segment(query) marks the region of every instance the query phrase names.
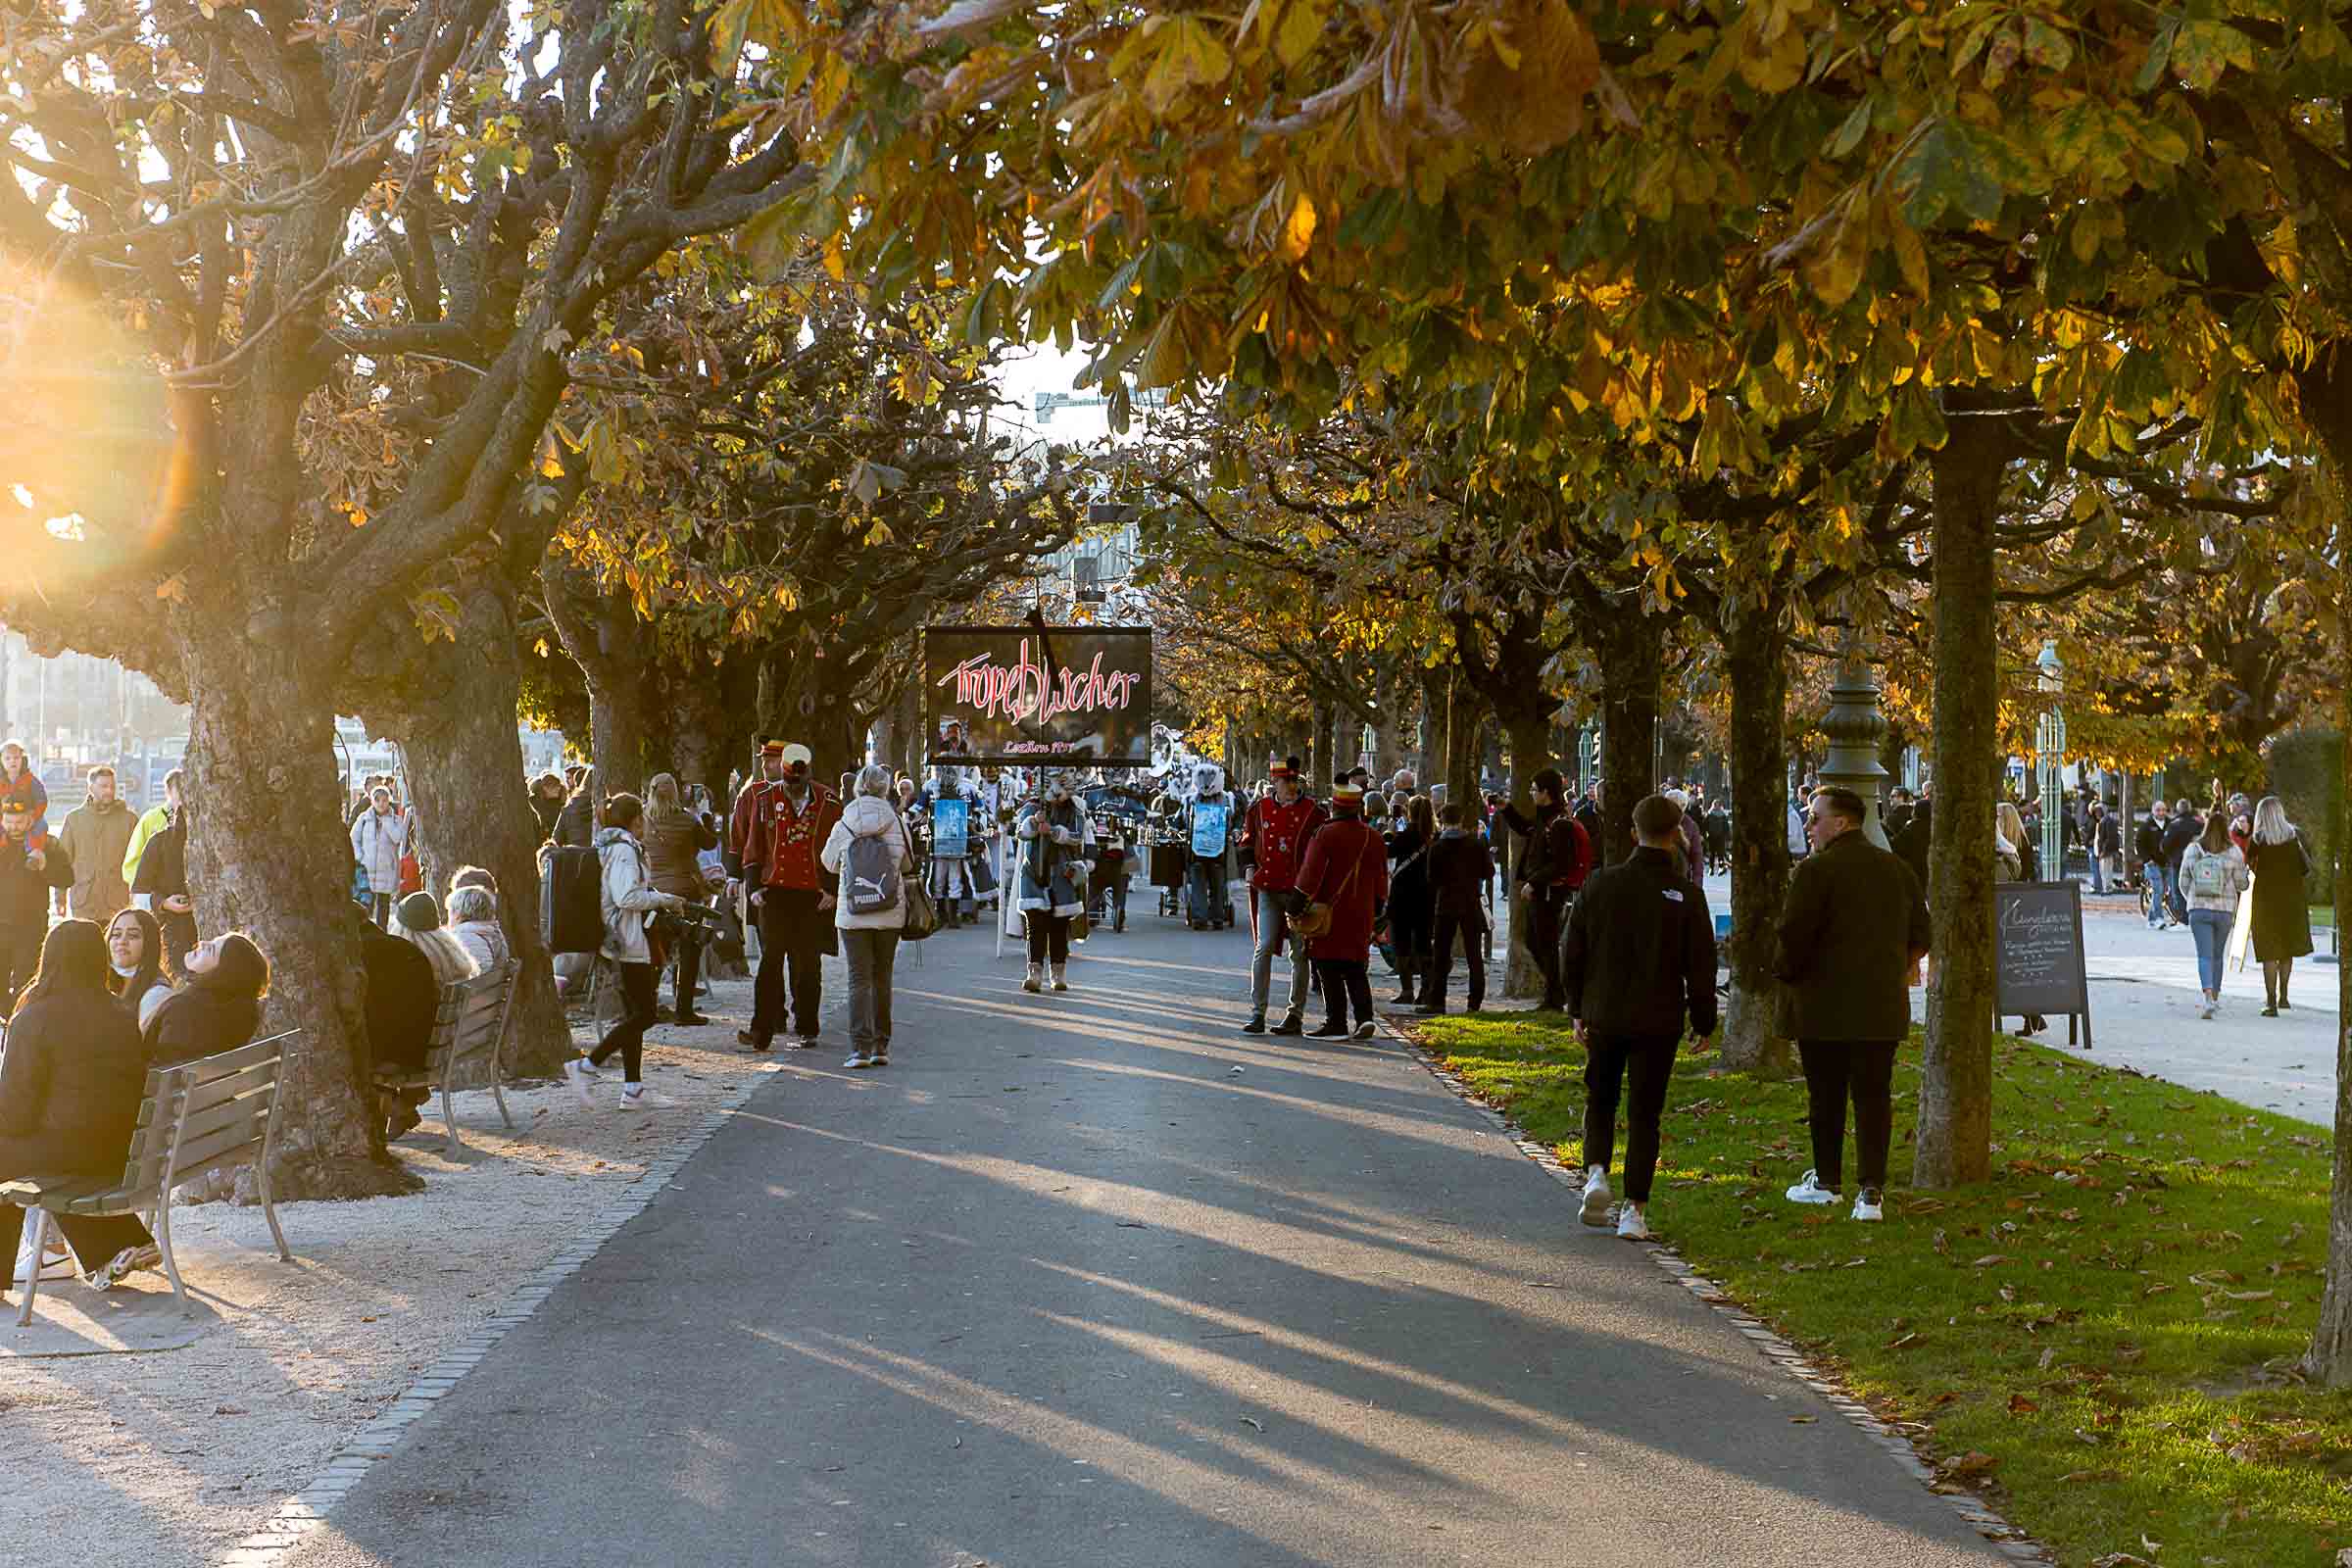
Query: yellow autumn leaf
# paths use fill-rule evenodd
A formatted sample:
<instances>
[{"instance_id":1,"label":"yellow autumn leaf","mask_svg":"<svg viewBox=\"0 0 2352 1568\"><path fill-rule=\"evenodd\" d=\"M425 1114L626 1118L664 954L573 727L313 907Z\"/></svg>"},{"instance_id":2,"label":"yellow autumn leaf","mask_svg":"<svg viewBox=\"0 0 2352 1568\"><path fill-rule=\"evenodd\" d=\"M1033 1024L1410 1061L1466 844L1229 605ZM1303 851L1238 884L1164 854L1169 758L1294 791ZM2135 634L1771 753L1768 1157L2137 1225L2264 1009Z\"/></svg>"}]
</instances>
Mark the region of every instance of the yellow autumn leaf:
<instances>
[{"instance_id":1,"label":"yellow autumn leaf","mask_svg":"<svg viewBox=\"0 0 2352 1568\"><path fill-rule=\"evenodd\" d=\"M1318 216L1315 206L1307 194L1302 191L1297 194L1282 233L1280 252L1286 262L1295 264L1302 260L1311 246L1318 222Z\"/></svg>"}]
</instances>

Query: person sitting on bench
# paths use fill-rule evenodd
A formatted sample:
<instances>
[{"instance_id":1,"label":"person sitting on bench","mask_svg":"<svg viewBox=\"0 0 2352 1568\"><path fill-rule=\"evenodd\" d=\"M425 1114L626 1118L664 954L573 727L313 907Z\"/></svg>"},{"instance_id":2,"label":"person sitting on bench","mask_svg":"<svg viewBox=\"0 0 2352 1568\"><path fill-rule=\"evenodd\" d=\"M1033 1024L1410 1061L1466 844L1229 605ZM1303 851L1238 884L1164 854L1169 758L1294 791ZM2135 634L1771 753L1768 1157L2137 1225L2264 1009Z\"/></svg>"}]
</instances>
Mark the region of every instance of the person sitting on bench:
<instances>
[{"instance_id":1,"label":"person sitting on bench","mask_svg":"<svg viewBox=\"0 0 2352 1568\"><path fill-rule=\"evenodd\" d=\"M99 925L87 919L69 919L51 929L43 942L34 978L19 998L0 1063L0 1182L36 1177L86 1176L108 1182L120 1179L136 1127L149 1059L132 1015L109 992L107 948ZM135 1269L160 1267L161 1255L145 1226L135 1217L54 1214L51 1219L85 1265L100 1259L91 1285L107 1290ZM0 1204L0 1259L16 1259L27 1210L14 1204Z\"/></svg>"}]
</instances>

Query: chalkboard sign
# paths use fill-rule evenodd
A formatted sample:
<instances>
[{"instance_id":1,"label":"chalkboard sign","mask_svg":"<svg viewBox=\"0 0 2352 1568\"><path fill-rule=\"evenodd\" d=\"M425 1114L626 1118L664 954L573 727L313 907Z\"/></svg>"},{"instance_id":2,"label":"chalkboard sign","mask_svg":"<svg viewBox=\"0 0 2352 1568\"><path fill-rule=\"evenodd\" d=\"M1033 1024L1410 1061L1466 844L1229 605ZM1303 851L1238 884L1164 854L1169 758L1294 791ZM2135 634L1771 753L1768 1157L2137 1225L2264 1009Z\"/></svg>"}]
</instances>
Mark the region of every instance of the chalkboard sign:
<instances>
[{"instance_id":1,"label":"chalkboard sign","mask_svg":"<svg viewBox=\"0 0 2352 1568\"><path fill-rule=\"evenodd\" d=\"M2089 1044L2089 1006L2079 883L2071 881L1998 884L1994 887L1995 926L1996 1009L2001 1015L2064 1014L2081 1016L2084 1046Z\"/></svg>"}]
</instances>

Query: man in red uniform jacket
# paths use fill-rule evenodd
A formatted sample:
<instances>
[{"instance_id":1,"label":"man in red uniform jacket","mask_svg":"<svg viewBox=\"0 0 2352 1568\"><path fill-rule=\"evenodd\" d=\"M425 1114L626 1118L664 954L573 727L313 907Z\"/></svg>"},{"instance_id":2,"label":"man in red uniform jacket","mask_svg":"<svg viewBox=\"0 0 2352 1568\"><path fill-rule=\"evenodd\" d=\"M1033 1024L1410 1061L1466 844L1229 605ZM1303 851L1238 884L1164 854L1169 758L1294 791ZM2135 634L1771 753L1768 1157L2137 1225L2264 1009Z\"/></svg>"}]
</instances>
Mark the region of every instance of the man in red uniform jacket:
<instances>
[{"instance_id":1,"label":"man in red uniform jacket","mask_svg":"<svg viewBox=\"0 0 2352 1568\"><path fill-rule=\"evenodd\" d=\"M821 998L821 956L836 950L834 877L824 871L817 858L842 810L838 798L811 778L811 754L805 745L789 744L780 750L781 778L763 788L754 802L740 857L761 934L761 956L755 980L755 1009L749 1044L754 1051L767 1051L783 1019L788 973L794 1049L813 1049L817 1043Z\"/></svg>"},{"instance_id":2,"label":"man in red uniform jacket","mask_svg":"<svg viewBox=\"0 0 2352 1568\"><path fill-rule=\"evenodd\" d=\"M1242 1032L1254 1035L1265 1033L1273 957L1285 941L1284 907L1304 858L1307 841L1328 818L1324 807L1304 795L1299 760L1292 758L1271 769L1272 793L1254 802L1246 816L1240 843L1253 860L1250 873L1254 950L1251 979L1251 1016ZM1305 942L1290 941L1292 977L1285 1016L1273 1033L1295 1037L1303 1033L1303 1011L1309 992L1309 963Z\"/></svg>"}]
</instances>

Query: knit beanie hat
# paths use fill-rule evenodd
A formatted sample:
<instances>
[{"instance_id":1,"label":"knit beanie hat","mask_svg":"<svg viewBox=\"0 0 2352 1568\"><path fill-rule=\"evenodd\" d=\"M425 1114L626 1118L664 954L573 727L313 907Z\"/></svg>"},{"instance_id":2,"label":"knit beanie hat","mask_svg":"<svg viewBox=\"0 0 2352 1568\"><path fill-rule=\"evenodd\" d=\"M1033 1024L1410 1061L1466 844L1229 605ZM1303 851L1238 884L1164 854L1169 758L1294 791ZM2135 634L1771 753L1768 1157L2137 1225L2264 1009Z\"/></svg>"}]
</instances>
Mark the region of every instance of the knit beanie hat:
<instances>
[{"instance_id":1,"label":"knit beanie hat","mask_svg":"<svg viewBox=\"0 0 2352 1568\"><path fill-rule=\"evenodd\" d=\"M438 929L442 923L440 908L429 892L417 891L402 899L395 909L403 926L412 931L421 932Z\"/></svg>"}]
</instances>

